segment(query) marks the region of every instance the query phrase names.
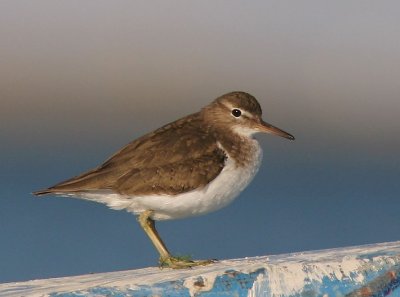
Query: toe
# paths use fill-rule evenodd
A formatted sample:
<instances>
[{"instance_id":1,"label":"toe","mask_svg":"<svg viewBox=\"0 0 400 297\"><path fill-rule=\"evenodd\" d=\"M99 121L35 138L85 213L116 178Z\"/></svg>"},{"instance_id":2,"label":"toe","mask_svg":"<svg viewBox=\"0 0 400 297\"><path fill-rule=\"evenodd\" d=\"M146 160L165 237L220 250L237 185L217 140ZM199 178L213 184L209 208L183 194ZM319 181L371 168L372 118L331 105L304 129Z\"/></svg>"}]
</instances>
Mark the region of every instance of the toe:
<instances>
[{"instance_id":1,"label":"toe","mask_svg":"<svg viewBox=\"0 0 400 297\"><path fill-rule=\"evenodd\" d=\"M164 259L160 259L160 267L163 268L168 267L166 268L179 269L191 268L197 266L203 266L211 264L216 262L216 260L199 260L195 261L189 260L178 259L174 257L169 257Z\"/></svg>"}]
</instances>

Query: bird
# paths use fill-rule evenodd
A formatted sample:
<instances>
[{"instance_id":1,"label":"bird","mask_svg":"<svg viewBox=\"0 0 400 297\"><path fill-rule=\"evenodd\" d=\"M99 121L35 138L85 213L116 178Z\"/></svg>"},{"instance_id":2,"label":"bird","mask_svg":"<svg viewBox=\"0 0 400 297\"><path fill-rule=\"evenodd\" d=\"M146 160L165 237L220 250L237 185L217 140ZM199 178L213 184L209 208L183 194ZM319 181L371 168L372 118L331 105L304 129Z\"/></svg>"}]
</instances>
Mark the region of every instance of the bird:
<instances>
[{"instance_id":1,"label":"bird","mask_svg":"<svg viewBox=\"0 0 400 297\"><path fill-rule=\"evenodd\" d=\"M259 169L262 159L262 149L259 143L253 136L257 133L265 133L274 134L294 141L294 136L262 120L262 109L257 99L248 93L240 91L234 91L218 97L199 111L165 125L129 143L96 168L47 188L32 193L38 196L49 194L83 199L106 204L110 209L125 210L137 216L138 222L153 244L159 254L159 266L177 269L183 269L212 263L217 260L194 260L172 255L156 230L155 221L180 219L203 215L216 211L230 204L251 181Z\"/></svg>"}]
</instances>

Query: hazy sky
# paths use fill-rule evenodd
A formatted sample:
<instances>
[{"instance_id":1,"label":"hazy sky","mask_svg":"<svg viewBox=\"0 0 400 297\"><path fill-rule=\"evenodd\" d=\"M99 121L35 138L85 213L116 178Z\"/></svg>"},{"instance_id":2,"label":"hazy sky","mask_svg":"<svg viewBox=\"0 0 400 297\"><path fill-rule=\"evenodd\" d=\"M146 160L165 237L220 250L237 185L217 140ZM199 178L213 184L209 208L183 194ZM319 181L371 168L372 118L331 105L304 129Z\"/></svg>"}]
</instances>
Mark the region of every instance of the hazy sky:
<instances>
[{"instance_id":1,"label":"hazy sky","mask_svg":"<svg viewBox=\"0 0 400 297\"><path fill-rule=\"evenodd\" d=\"M263 107L264 119L296 136L295 142L264 135L258 136L264 149L264 163L257 177L244 193L227 209L202 217L159 224L161 234L174 253L192 254L196 258L232 258L397 240L400 229L400 159L400 38L399 1L87 1L46 1L0 1L0 8L0 175L1 179L0 202L0 282L143 267L157 264L157 254L131 214L109 210L103 205L73 199L55 198L37 199L30 195L31 191L54 184L97 165L123 145L142 134L199 109L221 94L235 90L247 91L257 97Z\"/></svg>"}]
</instances>

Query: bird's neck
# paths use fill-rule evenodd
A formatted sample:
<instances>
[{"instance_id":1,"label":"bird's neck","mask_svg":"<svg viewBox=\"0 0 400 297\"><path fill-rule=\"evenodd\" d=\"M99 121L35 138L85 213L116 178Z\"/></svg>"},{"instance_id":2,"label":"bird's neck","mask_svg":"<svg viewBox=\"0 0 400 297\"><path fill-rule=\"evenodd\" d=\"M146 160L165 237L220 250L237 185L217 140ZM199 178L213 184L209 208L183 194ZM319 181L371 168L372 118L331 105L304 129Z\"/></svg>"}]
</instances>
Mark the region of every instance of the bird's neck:
<instances>
[{"instance_id":1,"label":"bird's neck","mask_svg":"<svg viewBox=\"0 0 400 297\"><path fill-rule=\"evenodd\" d=\"M238 167L246 166L253 161L254 155L259 148L259 144L255 139L250 136L244 136L229 130L227 131L215 131L215 137L219 143L229 156L234 160Z\"/></svg>"},{"instance_id":2,"label":"bird's neck","mask_svg":"<svg viewBox=\"0 0 400 297\"><path fill-rule=\"evenodd\" d=\"M215 110L209 107L205 107L198 115L201 120L202 128L215 139L228 156L233 159L238 167L244 167L253 162L255 155L259 153L260 149L258 142L252 136L255 131L244 128L231 127L228 122L224 122L215 111Z\"/></svg>"}]
</instances>

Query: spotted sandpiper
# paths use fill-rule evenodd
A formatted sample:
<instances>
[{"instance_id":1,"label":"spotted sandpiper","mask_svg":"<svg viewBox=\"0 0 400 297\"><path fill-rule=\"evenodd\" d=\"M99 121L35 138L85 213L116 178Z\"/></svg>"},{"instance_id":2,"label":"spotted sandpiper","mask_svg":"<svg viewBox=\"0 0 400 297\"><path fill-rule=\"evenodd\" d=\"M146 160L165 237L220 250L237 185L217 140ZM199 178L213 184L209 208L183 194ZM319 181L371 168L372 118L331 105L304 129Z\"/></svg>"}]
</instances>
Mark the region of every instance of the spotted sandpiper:
<instances>
[{"instance_id":1,"label":"spotted sandpiper","mask_svg":"<svg viewBox=\"0 0 400 297\"><path fill-rule=\"evenodd\" d=\"M49 194L73 197L104 203L113 209L120 210L124 209L138 216L138 221L160 254L160 265L175 268L182 268L210 264L212 260L193 261L172 256L155 228L155 221L177 219L201 215L223 208L233 201L250 182L258 171L262 158L262 150L257 140L253 139L254 134L260 132L275 134L294 141L292 135L263 121L260 103L251 95L244 92L231 92L216 99L198 112L187 116L164 126L131 142L103 163L99 167L40 191L34 192L35 196Z\"/></svg>"}]
</instances>

